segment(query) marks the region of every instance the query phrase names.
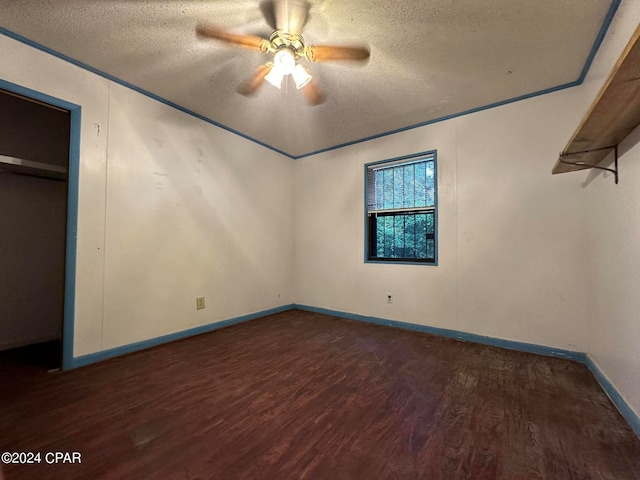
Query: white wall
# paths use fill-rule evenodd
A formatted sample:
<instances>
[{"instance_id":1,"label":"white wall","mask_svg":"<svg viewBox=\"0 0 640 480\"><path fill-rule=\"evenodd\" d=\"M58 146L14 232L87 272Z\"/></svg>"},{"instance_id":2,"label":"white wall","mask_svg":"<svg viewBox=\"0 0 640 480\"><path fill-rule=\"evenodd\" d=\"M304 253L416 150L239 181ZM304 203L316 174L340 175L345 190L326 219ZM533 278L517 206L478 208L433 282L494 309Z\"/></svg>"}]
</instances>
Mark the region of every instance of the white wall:
<instances>
[{"instance_id":1,"label":"white wall","mask_svg":"<svg viewBox=\"0 0 640 480\"><path fill-rule=\"evenodd\" d=\"M589 354L600 369L616 387L620 393L640 417L640 316L640 250L637 243L640 238L640 197L637 192L640 181L640 128L637 128L620 146L619 168L621 181L616 186L611 175L599 175L586 178L590 181L585 187L588 196L589 224L589 258L591 269L593 313L590 324Z\"/></svg>"},{"instance_id":2,"label":"white wall","mask_svg":"<svg viewBox=\"0 0 640 480\"><path fill-rule=\"evenodd\" d=\"M119 85L112 85L110 95L107 188L104 329L104 347L111 347L287 304L292 303L293 185L291 160L147 98ZM206 310L195 311L195 297L206 296Z\"/></svg>"},{"instance_id":3,"label":"white wall","mask_svg":"<svg viewBox=\"0 0 640 480\"><path fill-rule=\"evenodd\" d=\"M585 207L587 192L581 186L581 174L550 176L553 164L608 74L638 22L638 6L624 1L584 85L412 130L297 161L295 167L296 209L296 303L580 351L589 351L589 328L592 311L590 249L586 239L592 213ZM378 265L364 263L364 163L432 149L438 149L439 243L439 266ZM394 293L394 304L385 304L385 292Z\"/></svg>"},{"instance_id":4,"label":"white wall","mask_svg":"<svg viewBox=\"0 0 640 480\"><path fill-rule=\"evenodd\" d=\"M640 323L637 318L640 307L640 255L638 248L638 239L640 235L640 202L637 187L640 183L640 129L636 129L619 145L619 160L620 182L615 186L613 175L596 170L571 174L577 176L582 184L573 192L586 198L583 208L586 212L588 251L583 260L589 267L587 282L582 282L589 292L589 342L587 351L596 365L615 387L635 413L640 417ZM607 38L601 49L596 67L589 74L585 87L592 101L623 49L632 33L640 23L640 2L623 1ZM609 155L605 162L613 162L613 155Z\"/></svg>"},{"instance_id":5,"label":"white wall","mask_svg":"<svg viewBox=\"0 0 640 480\"><path fill-rule=\"evenodd\" d=\"M459 119L454 126L458 136L457 162L458 286L458 330L585 352L587 346L588 293L581 283L589 272L583 260L586 252L583 196L576 189L579 179L571 176L551 177L550 170L575 123L576 96L559 92Z\"/></svg>"},{"instance_id":6,"label":"white wall","mask_svg":"<svg viewBox=\"0 0 640 480\"><path fill-rule=\"evenodd\" d=\"M446 124L438 124L423 130L387 137L296 161L294 170L296 181L296 245L295 249L296 285L296 303L348 312L452 328L456 328L456 310L457 298L456 277L455 134ZM438 147L439 217L439 267L375 265L364 262L364 163L429 150ZM394 293L394 304L386 304L386 292Z\"/></svg>"},{"instance_id":7,"label":"white wall","mask_svg":"<svg viewBox=\"0 0 640 480\"><path fill-rule=\"evenodd\" d=\"M559 92L390 136L296 162L296 303L576 350L586 350L587 293L578 284L588 271L580 260L586 252L583 239L586 231L581 195L574 193L580 180L571 176L551 177L550 171L560 149L576 122L576 98ZM432 149L438 150L439 266L384 265L364 263L364 163ZM385 292L394 293L394 304L386 304Z\"/></svg>"},{"instance_id":8,"label":"white wall","mask_svg":"<svg viewBox=\"0 0 640 480\"><path fill-rule=\"evenodd\" d=\"M78 234L76 269L74 356L79 356L181 330L292 303L293 193L292 162L287 158L23 44L0 35L0 54L3 58L2 79L82 106ZM195 311L195 296L206 295L206 309Z\"/></svg>"}]
</instances>

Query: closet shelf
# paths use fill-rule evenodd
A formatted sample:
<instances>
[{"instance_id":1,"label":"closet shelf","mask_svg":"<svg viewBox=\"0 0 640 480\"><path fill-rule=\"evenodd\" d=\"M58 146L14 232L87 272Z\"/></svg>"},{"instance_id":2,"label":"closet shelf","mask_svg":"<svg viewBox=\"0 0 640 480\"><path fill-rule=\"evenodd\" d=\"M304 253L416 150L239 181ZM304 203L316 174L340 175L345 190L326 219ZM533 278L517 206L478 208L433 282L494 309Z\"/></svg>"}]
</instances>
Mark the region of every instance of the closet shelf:
<instances>
[{"instance_id":1,"label":"closet shelf","mask_svg":"<svg viewBox=\"0 0 640 480\"><path fill-rule=\"evenodd\" d=\"M617 168L617 145L629 135L640 123L640 27L639 25L619 59L606 82L557 160L552 172L554 174L570 172L593 168L604 169L615 173L616 184L618 179ZM615 152L615 168L607 168L598 164L611 152Z\"/></svg>"},{"instance_id":2,"label":"closet shelf","mask_svg":"<svg viewBox=\"0 0 640 480\"><path fill-rule=\"evenodd\" d=\"M62 166L19 158L0 154L0 173L13 173L44 178L48 178L58 180L67 180L67 168Z\"/></svg>"}]
</instances>

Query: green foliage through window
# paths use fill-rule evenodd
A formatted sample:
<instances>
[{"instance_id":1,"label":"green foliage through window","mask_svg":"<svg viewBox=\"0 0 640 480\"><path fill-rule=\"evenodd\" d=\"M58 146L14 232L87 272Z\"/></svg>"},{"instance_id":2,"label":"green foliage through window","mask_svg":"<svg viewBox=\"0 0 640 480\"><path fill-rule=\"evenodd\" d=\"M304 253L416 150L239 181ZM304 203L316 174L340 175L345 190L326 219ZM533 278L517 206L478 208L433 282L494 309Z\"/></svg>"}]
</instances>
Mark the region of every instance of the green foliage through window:
<instances>
[{"instance_id":1,"label":"green foliage through window","mask_svg":"<svg viewBox=\"0 0 640 480\"><path fill-rule=\"evenodd\" d=\"M436 259L436 160L435 151L399 161L379 162L367 165L367 201L368 259L376 261L398 261L435 263Z\"/></svg>"}]
</instances>

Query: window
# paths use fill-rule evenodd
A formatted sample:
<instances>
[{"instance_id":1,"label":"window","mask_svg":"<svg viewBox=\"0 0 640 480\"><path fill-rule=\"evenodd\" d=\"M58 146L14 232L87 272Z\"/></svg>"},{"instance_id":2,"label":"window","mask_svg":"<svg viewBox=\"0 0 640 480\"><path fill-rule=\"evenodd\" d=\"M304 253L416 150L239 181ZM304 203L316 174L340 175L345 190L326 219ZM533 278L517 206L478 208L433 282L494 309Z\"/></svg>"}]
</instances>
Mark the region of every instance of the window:
<instances>
[{"instance_id":1,"label":"window","mask_svg":"<svg viewBox=\"0 0 640 480\"><path fill-rule=\"evenodd\" d=\"M366 223L365 230L367 261L437 264L437 223L436 152L433 151L365 165L366 177L365 195L366 199Z\"/></svg>"}]
</instances>

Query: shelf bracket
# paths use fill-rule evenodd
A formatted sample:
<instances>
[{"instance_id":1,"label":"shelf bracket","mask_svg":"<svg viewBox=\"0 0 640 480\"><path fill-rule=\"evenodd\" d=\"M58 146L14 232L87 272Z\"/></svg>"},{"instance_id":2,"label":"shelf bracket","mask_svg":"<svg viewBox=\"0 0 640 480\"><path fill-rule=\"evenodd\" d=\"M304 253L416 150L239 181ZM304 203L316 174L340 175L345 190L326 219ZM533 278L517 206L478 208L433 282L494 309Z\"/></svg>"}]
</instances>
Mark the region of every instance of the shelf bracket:
<instances>
[{"instance_id":1,"label":"shelf bracket","mask_svg":"<svg viewBox=\"0 0 640 480\"><path fill-rule=\"evenodd\" d=\"M576 152L564 153L561 152L559 156L559 161L564 164L581 167L588 168L593 168L602 170L610 172L614 174L615 184L618 184L619 177L618 170L618 146L617 144L613 146L604 147L588 150ZM610 168L602 167L598 165L593 165L587 164L581 161L572 162L564 159L566 157L588 153L596 151L606 150L610 150L613 149L615 153L614 168Z\"/></svg>"}]
</instances>

